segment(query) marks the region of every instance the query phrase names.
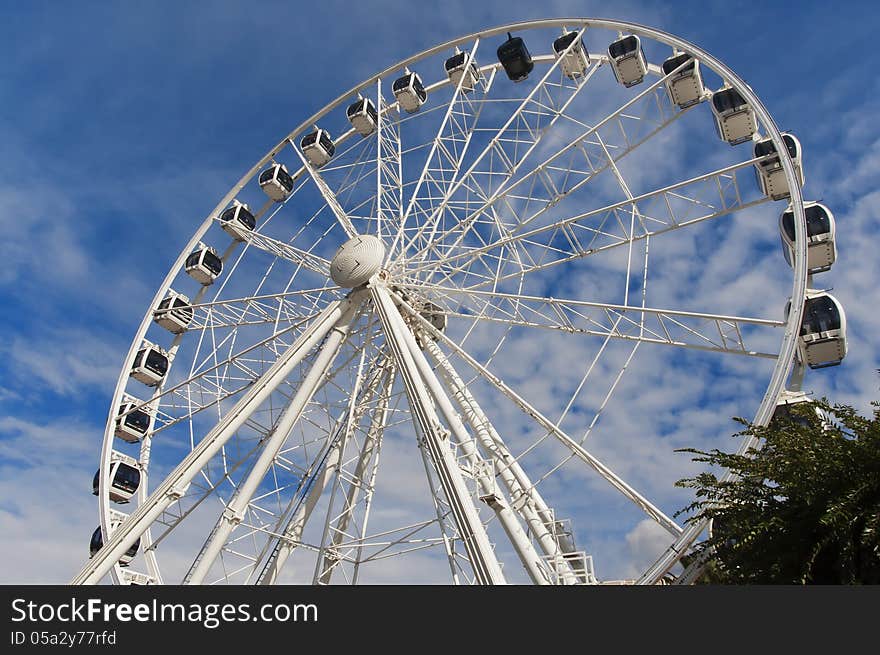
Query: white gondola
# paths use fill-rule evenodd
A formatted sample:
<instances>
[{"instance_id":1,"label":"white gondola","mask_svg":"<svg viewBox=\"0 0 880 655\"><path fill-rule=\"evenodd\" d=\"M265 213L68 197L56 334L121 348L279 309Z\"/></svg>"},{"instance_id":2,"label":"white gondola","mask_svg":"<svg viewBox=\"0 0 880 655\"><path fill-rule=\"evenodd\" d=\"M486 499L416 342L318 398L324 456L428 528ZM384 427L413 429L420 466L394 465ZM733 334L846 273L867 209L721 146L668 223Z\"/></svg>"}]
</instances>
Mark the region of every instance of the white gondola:
<instances>
[{"instance_id":1,"label":"white gondola","mask_svg":"<svg viewBox=\"0 0 880 655\"><path fill-rule=\"evenodd\" d=\"M435 329L441 332L445 331L447 324L447 315L443 312L442 308L433 302L427 301L423 306L420 312L421 316L427 320Z\"/></svg>"},{"instance_id":2,"label":"white gondola","mask_svg":"<svg viewBox=\"0 0 880 655\"><path fill-rule=\"evenodd\" d=\"M445 60L444 66L447 76L453 86L457 87L461 80L461 91L465 93L471 92L475 88L480 76L479 69L473 61L469 61L469 54L457 50L455 54Z\"/></svg>"},{"instance_id":3,"label":"white gondola","mask_svg":"<svg viewBox=\"0 0 880 655\"><path fill-rule=\"evenodd\" d=\"M818 424L823 426L827 421L825 416L819 408L815 408L813 413L807 416L793 410L799 405L813 401L806 392L800 391L783 390L778 400L769 424L771 426L776 422L791 420L807 427L811 427L812 417L814 413Z\"/></svg>"},{"instance_id":4,"label":"white gondola","mask_svg":"<svg viewBox=\"0 0 880 655\"><path fill-rule=\"evenodd\" d=\"M128 503L139 487L141 478L141 470L137 460L114 450L111 454L111 462L108 477L110 483L109 496L111 501L121 504ZM97 496L99 492L100 477L101 473L100 468L95 474L93 480L93 494Z\"/></svg>"},{"instance_id":5,"label":"white gondola","mask_svg":"<svg viewBox=\"0 0 880 655\"><path fill-rule=\"evenodd\" d=\"M103 546L103 534L99 525L91 536L90 543L90 558L94 556ZM138 538L121 557L119 561L119 565L124 567L129 565L137 554L140 544L140 538ZM128 516L118 511L111 510L111 515L110 530L111 534Z\"/></svg>"},{"instance_id":6,"label":"white gondola","mask_svg":"<svg viewBox=\"0 0 880 655\"><path fill-rule=\"evenodd\" d=\"M148 574L132 571L128 569L125 569L120 572L120 584L136 586L145 586L158 584L157 583L156 579Z\"/></svg>"},{"instance_id":7,"label":"white gondola","mask_svg":"<svg viewBox=\"0 0 880 655\"><path fill-rule=\"evenodd\" d=\"M175 334L178 334L186 331L193 317L193 310L188 297L173 290L169 289L168 293L153 313L153 320L160 326Z\"/></svg>"},{"instance_id":8,"label":"white gondola","mask_svg":"<svg viewBox=\"0 0 880 655\"><path fill-rule=\"evenodd\" d=\"M525 43L521 37L514 37L508 32L508 39L498 47L496 54L509 79L514 82L519 82L525 80L534 68L534 63Z\"/></svg>"},{"instance_id":9,"label":"white gondola","mask_svg":"<svg viewBox=\"0 0 880 655\"><path fill-rule=\"evenodd\" d=\"M303 153L310 165L316 168L320 168L329 162L332 158L335 152L335 146L327 130L316 128L316 130L306 135L301 139L300 144Z\"/></svg>"},{"instance_id":10,"label":"white gondola","mask_svg":"<svg viewBox=\"0 0 880 655\"><path fill-rule=\"evenodd\" d=\"M232 205L223 211L220 215L220 222L223 230L236 240L241 241L245 241L256 225L256 220L246 204L241 203L234 200Z\"/></svg>"},{"instance_id":11,"label":"white gondola","mask_svg":"<svg viewBox=\"0 0 880 655\"><path fill-rule=\"evenodd\" d=\"M361 97L347 108L346 113L348 119L356 131L362 136L367 136L371 134L376 130L379 118L378 113L373 102L368 99Z\"/></svg>"},{"instance_id":12,"label":"white gondola","mask_svg":"<svg viewBox=\"0 0 880 655\"><path fill-rule=\"evenodd\" d=\"M846 333L846 320L844 311L840 303L831 295L825 292L807 291L800 332L800 349L803 361L814 369L839 365L847 353ZM790 301L786 308L786 319L790 310Z\"/></svg>"},{"instance_id":13,"label":"white gondola","mask_svg":"<svg viewBox=\"0 0 880 655\"><path fill-rule=\"evenodd\" d=\"M721 138L732 145L736 145L750 140L757 130L757 120L753 109L737 90L727 85L712 94L712 109L715 119L716 130Z\"/></svg>"},{"instance_id":14,"label":"white gondola","mask_svg":"<svg viewBox=\"0 0 880 655\"><path fill-rule=\"evenodd\" d=\"M553 520L553 536L559 548L560 556L574 568L578 581L584 584L595 583L591 559L587 557L586 552L577 548L570 519Z\"/></svg>"},{"instance_id":15,"label":"white gondola","mask_svg":"<svg viewBox=\"0 0 880 655\"><path fill-rule=\"evenodd\" d=\"M203 285L209 285L213 283L221 273L223 264L215 249L202 243L188 256L185 262L185 271L194 279Z\"/></svg>"},{"instance_id":16,"label":"white gondola","mask_svg":"<svg viewBox=\"0 0 880 655\"><path fill-rule=\"evenodd\" d=\"M394 81L392 87L392 91L399 104L406 112L411 114L417 112L427 99L427 92L418 74L411 72L407 69L404 75Z\"/></svg>"},{"instance_id":17,"label":"white gondola","mask_svg":"<svg viewBox=\"0 0 880 655\"><path fill-rule=\"evenodd\" d=\"M137 443L142 439L149 429L151 421L152 411L150 406L135 398L126 396L120 406L115 419L115 436L129 443Z\"/></svg>"},{"instance_id":18,"label":"white gondola","mask_svg":"<svg viewBox=\"0 0 880 655\"><path fill-rule=\"evenodd\" d=\"M683 109L703 101L706 96L706 91L703 85L700 69L699 62L687 53L677 53L664 61L662 68L664 75L668 75L674 71L677 71L668 78L665 84L669 99L680 108Z\"/></svg>"},{"instance_id":19,"label":"white gondola","mask_svg":"<svg viewBox=\"0 0 880 655\"><path fill-rule=\"evenodd\" d=\"M136 355L130 373L131 377L149 386L157 386L163 381L169 368L170 362L169 354L162 348L145 340Z\"/></svg>"},{"instance_id":20,"label":"white gondola","mask_svg":"<svg viewBox=\"0 0 880 655\"><path fill-rule=\"evenodd\" d=\"M290 174L285 165L280 163L274 163L261 173L259 177L259 186L268 197L275 202L282 202L287 199L292 191L294 184L294 179Z\"/></svg>"},{"instance_id":21,"label":"white gondola","mask_svg":"<svg viewBox=\"0 0 880 655\"><path fill-rule=\"evenodd\" d=\"M775 200L786 199L790 197L790 189L777 151L770 137L757 141L754 146L754 157L767 157L761 161L755 163L756 175L758 183L763 194ZM788 133L783 133L782 137L794 166L795 174L802 188L804 182L803 170L801 160L801 146L797 138Z\"/></svg>"},{"instance_id":22,"label":"white gondola","mask_svg":"<svg viewBox=\"0 0 880 655\"><path fill-rule=\"evenodd\" d=\"M445 331L447 324L447 316L443 311L441 307L430 301L425 301L417 304L416 308L420 316L426 320L437 330L441 332ZM413 319L413 326L417 343L420 347L424 348L425 344L422 340L423 337L436 342L437 338L426 330L421 329L417 321ZM407 302L410 302L407 294L400 292L401 297Z\"/></svg>"},{"instance_id":23,"label":"white gondola","mask_svg":"<svg viewBox=\"0 0 880 655\"><path fill-rule=\"evenodd\" d=\"M569 78L574 79L584 75L589 65L589 55L578 32L565 32L563 35L555 39L553 43L553 49L556 59L561 59L560 66L564 74ZM571 46L567 54L564 52Z\"/></svg>"},{"instance_id":24,"label":"white gondola","mask_svg":"<svg viewBox=\"0 0 880 655\"><path fill-rule=\"evenodd\" d=\"M642 82L648 70L647 62L641 46L640 38L636 35L626 35L613 42L608 49L612 69L618 82L629 88Z\"/></svg>"},{"instance_id":25,"label":"white gondola","mask_svg":"<svg viewBox=\"0 0 880 655\"><path fill-rule=\"evenodd\" d=\"M808 202L803 204L806 219L807 247L807 266L809 273L813 274L829 270L836 260L835 223L832 212L823 204L816 202ZM780 217L780 233L783 245L783 251L785 258L789 265L793 265L795 238L794 213L790 204Z\"/></svg>"}]
</instances>

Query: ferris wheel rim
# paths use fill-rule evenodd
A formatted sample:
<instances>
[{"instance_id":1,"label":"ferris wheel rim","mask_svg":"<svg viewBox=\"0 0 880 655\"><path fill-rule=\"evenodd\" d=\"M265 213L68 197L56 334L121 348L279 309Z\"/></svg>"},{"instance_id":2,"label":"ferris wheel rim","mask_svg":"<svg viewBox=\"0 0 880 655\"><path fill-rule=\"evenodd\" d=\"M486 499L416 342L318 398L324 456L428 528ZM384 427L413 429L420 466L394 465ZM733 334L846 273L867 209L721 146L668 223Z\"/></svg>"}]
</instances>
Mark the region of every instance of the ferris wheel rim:
<instances>
[{"instance_id":1,"label":"ferris wheel rim","mask_svg":"<svg viewBox=\"0 0 880 655\"><path fill-rule=\"evenodd\" d=\"M149 306L124 361L112 400L102 447L101 468L106 471L113 448L113 425L118 404L123 397L129 369L152 321L154 309L168 292L186 257L197 245L216 217L236 196L274 157L292 139L373 82L384 78L398 70L432 55L465 43L510 31L555 27L594 27L616 30L625 30L683 50L707 65L747 99L779 152L781 164L789 182L796 179L795 172L779 131L760 99L734 71L702 49L673 35L639 24L615 20L583 18L557 18L534 21L524 21L480 31L445 42L396 63L342 94L304 121L264 155L231 189L208 215L172 265ZM777 397L781 391L793 364L807 281L803 199L799 184L790 184L792 205L795 215L794 277L791 297L802 301L792 303L776 365L763 399L756 413L754 423L763 424L769 420ZM102 529L107 533L110 520L110 509L102 475L99 501ZM670 548L670 552L688 547L702 530L692 526ZM657 564L643 576L642 581L654 583L665 571L665 564Z\"/></svg>"}]
</instances>

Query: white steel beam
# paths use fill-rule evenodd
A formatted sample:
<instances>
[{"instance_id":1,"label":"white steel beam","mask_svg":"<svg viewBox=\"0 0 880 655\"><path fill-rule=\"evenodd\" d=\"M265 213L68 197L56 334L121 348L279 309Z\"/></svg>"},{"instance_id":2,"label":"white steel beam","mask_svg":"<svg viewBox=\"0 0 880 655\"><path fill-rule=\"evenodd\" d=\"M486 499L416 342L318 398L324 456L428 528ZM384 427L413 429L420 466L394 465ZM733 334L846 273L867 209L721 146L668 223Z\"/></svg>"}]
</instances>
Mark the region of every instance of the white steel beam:
<instances>
[{"instance_id":1,"label":"white steel beam","mask_svg":"<svg viewBox=\"0 0 880 655\"><path fill-rule=\"evenodd\" d=\"M301 160L304 167L308 172L315 185L343 229L349 237L357 236L357 232L348 216L343 209L335 195L326 182L308 161L300 149L290 139L290 144Z\"/></svg>"},{"instance_id":2,"label":"white steel beam","mask_svg":"<svg viewBox=\"0 0 880 655\"><path fill-rule=\"evenodd\" d=\"M550 584L547 572L541 568L541 560L531 543L504 495L495 485L493 471L486 470L484 463L462 421L446 394L430 365L413 338L407 341L410 353L422 377L448 425L458 442L459 447L467 458L487 505L493 510L530 578L534 584ZM408 330L398 312L394 318L401 330Z\"/></svg>"},{"instance_id":3,"label":"white steel beam","mask_svg":"<svg viewBox=\"0 0 880 655\"><path fill-rule=\"evenodd\" d=\"M513 506L523 518L560 580L565 584L576 584L577 577L565 559L555 536L555 513L551 510L510 451L439 346L432 340L427 340L426 348L448 385L455 399L461 408L466 421L470 424L485 451L491 454L496 463L496 472L509 491L513 500Z\"/></svg>"},{"instance_id":4,"label":"white steel beam","mask_svg":"<svg viewBox=\"0 0 880 655\"><path fill-rule=\"evenodd\" d=\"M470 559L476 582L480 584L505 584L506 582L482 522L472 502L460 470L449 445L448 435L436 415L431 398L412 356L415 340L408 328L402 327L402 319L394 319L399 313L386 287L380 283L372 286L370 291L406 388L413 412L414 422L427 449L441 485L451 508L457 529Z\"/></svg>"}]
</instances>

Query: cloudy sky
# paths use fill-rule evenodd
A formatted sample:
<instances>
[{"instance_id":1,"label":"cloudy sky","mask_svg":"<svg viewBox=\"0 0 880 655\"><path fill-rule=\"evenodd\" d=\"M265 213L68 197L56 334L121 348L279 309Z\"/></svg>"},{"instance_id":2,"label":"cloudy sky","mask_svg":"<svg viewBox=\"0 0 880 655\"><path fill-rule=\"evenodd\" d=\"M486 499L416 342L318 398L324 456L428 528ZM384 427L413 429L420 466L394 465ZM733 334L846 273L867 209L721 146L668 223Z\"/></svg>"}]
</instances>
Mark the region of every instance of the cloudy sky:
<instances>
[{"instance_id":1,"label":"cloudy sky","mask_svg":"<svg viewBox=\"0 0 880 655\"><path fill-rule=\"evenodd\" d=\"M0 199L2 228L0 282L0 531L0 582L53 583L69 581L87 555L87 540L98 519L90 485L98 460L107 408L126 352L158 285L200 222L242 174L288 131L343 91L401 59L455 37L497 25L528 19L586 16L617 18L654 26L697 44L731 66L759 95L781 129L796 132L805 150L806 196L831 206L837 219L839 262L816 283L832 290L848 312L849 355L840 367L809 373L805 388L866 411L877 394L880 363L874 313L880 299L876 286L880 150L878 83L871 57L877 13L874 3L803 3L715 2L446 2L430 7L387 1L354 3L329 0L320 3L158 2L140 8L124 3L20 3L0 10L4 57L0 57ZM624 376L616 397L638 398L644 414L623 426L612 412L604 428L633 438L624 452L597 441L596 448L618 470L654 493L668 513L682 506L682 495L666 490L678 476L664 472L683 459L672 450L689 443L687 435L736 430L729 417L747 414L766 381L736 362L717 369L705 359L655 353L647 345L639 351L640 377ZM747 298L759 317L781 319L781 303L759 297L764 289L785 287L773 277L787 270L783 264L761 264L782 259L773 227L753 240L726 238L710 249L696 239L683 259L656 247L662 267L653 304L683 300L662 290L674 275L691 276L688 310L711 309L697 302L723 293ZM571 499L570 513L591 513L596 526L583 534L601 577L628 577L657 553L654 526L628 514L613 496L602 496L602 508ZM565 346L544 345L515 333L506 347L540 364L526 375L514 358L498 362L495 370L525 392L538 408L563 410L555 385L576 385L583 369L560 375L573 355ZM594 493L597 481L572 470L548 483ZM655 427L646 417L670 406L662 444L638 436ZM516 409L487 398L500 426L522 429ZM608 351L604 374L612 379L630 350ZM402 497L416 481L408 473L387 482ZM575 409L567 420L581 435L591 417ZM694 379L712 380L715 393L689 387ZM655 161L629 164L634 179ZM670 137L679 146L687 136L681 129ZM406 570L380 580L405 579ZM668 391L677 390L681 405L670 399ZM584 399L582 409L595 406L596 399Z\"/></svg>"}]
</instances>

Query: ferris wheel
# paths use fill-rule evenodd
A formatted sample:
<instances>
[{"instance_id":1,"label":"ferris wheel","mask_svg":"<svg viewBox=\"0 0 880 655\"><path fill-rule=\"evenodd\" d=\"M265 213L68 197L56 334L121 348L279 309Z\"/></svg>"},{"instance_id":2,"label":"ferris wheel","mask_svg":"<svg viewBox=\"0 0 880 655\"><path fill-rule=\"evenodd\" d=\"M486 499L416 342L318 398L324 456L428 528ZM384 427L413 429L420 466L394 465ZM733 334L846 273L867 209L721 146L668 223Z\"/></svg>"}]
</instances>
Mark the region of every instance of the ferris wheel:
<instances>
[{"instance_id":1,"label":"ferris wheel","mask_svg":"<svg viewBox=\"0 0 880 655\"><path fill-rule=\"evenodd\" d=\"M338 97L289 133L243 176L200 225L160 285L127 354L113 397L93 486L100 517L87 562L73 583L271 583L448 582L458 584L593 584L605 581L600 543L627 539L617 522L645 523L661 535L653 562L625 582L689 581L695 571L678 563L708 526L678 524L644 471L664 469L656 440L700 433L693 415L716 399L765 425L779 408L804 399L804 370L838 364L846 354L844 311L834 297L812 285L812 276L830 269L836 257L834 215L820 202L804 202L801 144L793 134L781 133L754 92L728 67L695 45L646 26L603 19L552 19L498 27L450 41L399 62ZM677 390L674 412L662 417L651 376L686 367L688 386ZM737 289L737 281L762 268L780 282L781 295L758 298ZM721 385L728 368L750 384ZM772 232L772 255L757 247Z\"/></svg>"}]
</instances>

